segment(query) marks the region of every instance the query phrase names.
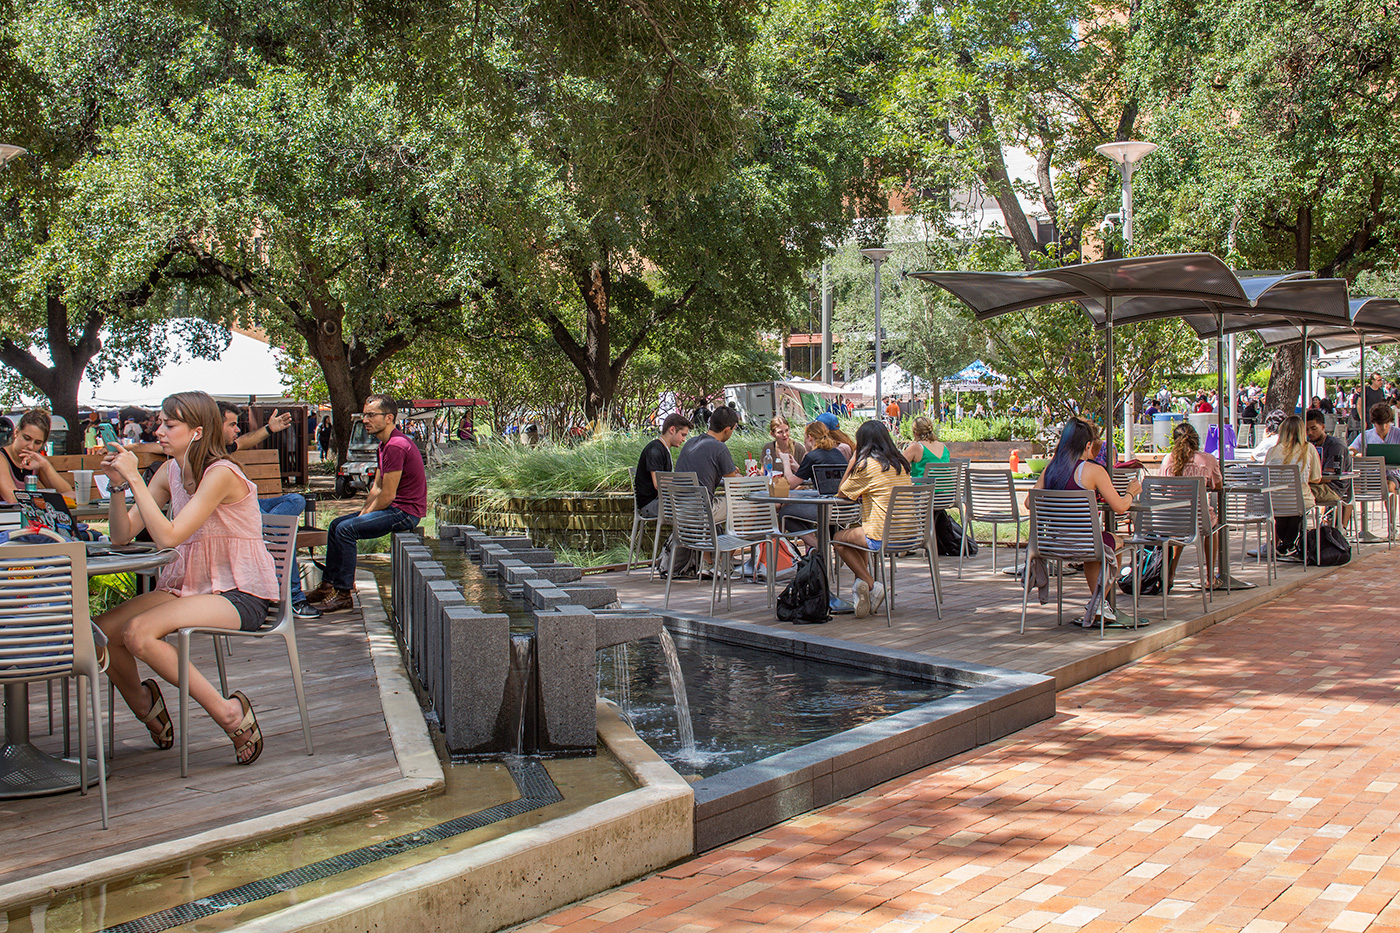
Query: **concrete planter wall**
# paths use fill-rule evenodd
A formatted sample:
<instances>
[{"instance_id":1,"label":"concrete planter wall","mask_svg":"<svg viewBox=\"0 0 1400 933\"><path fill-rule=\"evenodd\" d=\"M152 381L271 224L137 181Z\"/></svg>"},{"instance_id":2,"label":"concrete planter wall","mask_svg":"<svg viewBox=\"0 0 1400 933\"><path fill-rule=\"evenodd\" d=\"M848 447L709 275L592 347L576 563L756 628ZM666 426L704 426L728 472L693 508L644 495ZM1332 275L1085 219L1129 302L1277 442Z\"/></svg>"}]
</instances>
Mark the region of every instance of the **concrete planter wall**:
<instances>
[{"instance_id":1,"label":"concrete planter wall","mask_svg":"<svg viewBox=\"0 0 1400 933\"><path fill-rule=\"evenodd\" d=\"M976 462L1007 462L1013 449L1019 450L1021 459L1045 456L1043 444L1028 440L1012 441L946 442L953 457L968 458Z\"/></svg>"},{"instance_id":2,"label":"concrete planter wall","mask_svg":"<svg viewBox=\"0 0 1400 933\"><path fill-rule=\"evenodd\" d=\"M563 545L600 550L615 544L625 544L632 525L634 499L630 492L605 492L601 493L563 493L538 497L512 497L502 504L484 495L444 496L435 503L440 523L472 525L482 530L500 534L527 533L538 544L546 547Z\"/></svg>"}]
</instances>

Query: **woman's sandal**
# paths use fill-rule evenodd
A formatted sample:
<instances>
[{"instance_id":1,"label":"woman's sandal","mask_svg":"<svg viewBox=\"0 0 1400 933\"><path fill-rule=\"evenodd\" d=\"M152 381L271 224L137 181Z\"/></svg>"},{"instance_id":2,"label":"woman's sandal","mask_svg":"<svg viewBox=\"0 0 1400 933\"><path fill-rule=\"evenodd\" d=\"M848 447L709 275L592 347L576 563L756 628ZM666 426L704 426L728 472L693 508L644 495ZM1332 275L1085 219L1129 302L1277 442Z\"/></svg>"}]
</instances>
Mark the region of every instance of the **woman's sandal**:
<instances>
[{"instance_id":1,"label":"woman's sandal","mask_svg":"<svg viewBox=\"0 0 1400 933\"><path fill-rule=\"evenodd\" d=\"M236 691L228 698L238 700L242 706L244 714L238 727L228 734L234 746L237 764L242 765L249 765L257 760L263 749L263 738L250 702L241 691Z\"/></svg>"},{"instance_id":2,"label":"woman's sandal","mask_svg":"<svg viewBox=\"0 0 1400 933\"><path fill-rule=\"evenodd\" d=\"M174 733L172 721L168 713L159 687L154 679L147 679L141 683L147 689L152 701L152 705L146 716L138 718L150 731L152 740L156 747L163 750L171 749L174 743Z\"/></svg>"}]
</instances>

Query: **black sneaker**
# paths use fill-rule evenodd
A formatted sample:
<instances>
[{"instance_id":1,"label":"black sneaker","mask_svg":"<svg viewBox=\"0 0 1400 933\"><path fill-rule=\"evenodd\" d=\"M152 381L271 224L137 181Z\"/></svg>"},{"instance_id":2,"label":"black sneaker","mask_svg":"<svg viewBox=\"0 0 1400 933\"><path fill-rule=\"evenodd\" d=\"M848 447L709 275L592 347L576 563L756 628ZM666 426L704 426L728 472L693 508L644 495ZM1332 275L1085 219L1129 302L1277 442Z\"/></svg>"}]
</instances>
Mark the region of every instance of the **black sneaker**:
<instances>
[{"instance_id":1,"label":"black sneaker","mask_svg":"<svg viewBox=\"0 0 1400 933\"><path fill-rule=\"evenodd\" d=\"M322 611L312 606L307 599L303 599L293 604L293 613L295 618L306 620L319 618L323 615Z\"/></svg>"}]
</instances>

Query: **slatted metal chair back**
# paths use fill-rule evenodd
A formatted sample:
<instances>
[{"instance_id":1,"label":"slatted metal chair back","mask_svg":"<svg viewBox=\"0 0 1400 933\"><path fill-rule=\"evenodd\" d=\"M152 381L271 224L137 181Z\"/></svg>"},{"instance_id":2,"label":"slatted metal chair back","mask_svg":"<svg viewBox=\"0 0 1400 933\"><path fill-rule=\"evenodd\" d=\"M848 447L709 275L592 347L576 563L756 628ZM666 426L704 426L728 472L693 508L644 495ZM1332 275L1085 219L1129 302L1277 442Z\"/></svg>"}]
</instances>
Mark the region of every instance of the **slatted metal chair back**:
<instances>
[{"instance_id":1,"label":"slatted metal chair back","mask_svg":"<svg viewBox=\"0 0 1400 933\"><path fill-rule=\"evenodd\" d=\"M93 656L91 629L75 625L80 615L83 626L88 625L87 602L86 551L81 543L5 547L0 553L0 684L16 684L72 676L80 651L78 641L86 635L86 652Z\"/></svg>"},{"instance_id":2,"label":"slatted metal chair back","mask_svg":"<svg viewBox=\"0 0 1400 933\"><path fill-rule=\"evenodd\" d=\"M1232 492L1226 495L1226 512L1223 523L1230 525L1241 525L1272 519L1268 492ZM1226 485L1252 486L1262 489L1269 485L1268 470L1264 464L1227 466L1224 472Z\"/></svg>"},{"instance_id":3,"label":"slatted metal chair back","mask_svg":"<svg viewBox=\"0 0 1400 933\"><path fill-rule=\"evenodd\" d=\"M932 532L933 489L920 486L894 488L891 492L891 499L886 514L882 540L882 549L895 552L931 546Z\"/></svg>"},{"instance_id":4,"label":"slatted metal chair back","mask_svg":"<svg viewBox=\"0 0 1400 933\"><path fill-rule=\"evenodd\" d=\"M1028 494L1030 521L1029 554L1047 559L1081 562L1104 561L1104 552L1101 523L1093 490L1057 490L1035 489Z\"/></svg>"},{"instance_id":5,"label":"slatted metal chair back","mask_svg":"<svg viewBox=\"0 0 1400 933\"><path fill-rule=\"evenodd\" d=\"M971 519L979 521L991 521L1018 522L1021 518L1019 504L1015 491L1013 473L1009 470L970 470L966 472L969 512Z\"/></svg>"},{"instance_id":6,"label":"slatted metal chair back","mask_svg":"<svg viewBox=\"0 0 1400 933\"><path fill-rule=\"evenodd\" d=\"M1270 485L1284 487L1270 494L1274 517L1300 517L1304 515L1306 504L1303 494L1302 464L1294 463L1267 463Z\"/></svg>"},{"instance_id":7,"label":"slatted metal chair back","mask_svg":"<svg viewBox=\"0 0 1400 933\"><path fill-rule=\"evenodd\" d=\"M751 500L746 497L753 493L768 493L768 481L765 476L752 477L724 477L723 482L727 504L727 532L735 537L761 539L777 534L777 507L771 503Z\"/></svg>"},{"instance_id":8,"label":"slatted metal chair back","mask_svg":"<svg viewBox=\"0 0 1400 933\"><path fill-rule=\"evenodd\" d=\"M698 478L696 472L657 472L655 479L660 503L659 510L660 522L669 523L672 519L667 511L666 497L662 495L663 489L673 484L699 487Z\"/></svg>"},{"instance_id":9,"label":"slatted metal chair back","mask_svg":"<svg viewBox=\"0 0 1400 933\"><path fill-rule=\"evenodd\" d=\"M1388 491L1385 457L1357 456L1353 457L1353 470L1357 474L1353 484L1353 490L1356 501L1377 502L1385 501Z\"/></svg>"},{"instance_id":10,"label":"slatted metal chair back","mask_svg":"<svg viewBox=\"0 0 1400 933\"><path fill-rule=\"evenodd\" d=\"M1186 507L1143 513L1141 529L1144 535L1169 537L1183 541L1193 541L1203 530L1202 518L1204 478L1191 476L1149 476L1143 481L1144 501L1182 501L1188 503Z\"/></svg>"},{"instance_id":11,"label":"slatted metal chair back","mask_svg":"<svg viewBox=\"0 0 1400 933\"><path fill-rule=\"evenodd\" d=\"M1115 469L1110 472L1110 476L1111 482L1114 488L1120 496L1127 496L1127 490L1129 486L1134 480L1139 478L1140 470L1133 468L1131 469Z\"/></svg>"},{"instance_id":12,"label":"slatted metal chair back","mask_svg":"<svg viewBox=\"0 0 1400 933\"><path fill-rule=\"evenodd\" d=\"M712 551L716 549L716 534L709 492L700 486L670 485L665 493L669 500L669 508L677 538L680 544L693 550Z\"/></svg>"},{"instance_id":13,"label":"slatted metal chair back","mask_svg":"<svg viewBox=\"0 0 1400 933\"><path fill-rule=\"evenodd\" d=\"M961 509L963 505L963 494L966 482L967 467L965 463L951 461L946 463L935 463L927 465L923 476L916 482L932 490L933 494L932 508L936 510Z\"/></svg>"}]
</instances>

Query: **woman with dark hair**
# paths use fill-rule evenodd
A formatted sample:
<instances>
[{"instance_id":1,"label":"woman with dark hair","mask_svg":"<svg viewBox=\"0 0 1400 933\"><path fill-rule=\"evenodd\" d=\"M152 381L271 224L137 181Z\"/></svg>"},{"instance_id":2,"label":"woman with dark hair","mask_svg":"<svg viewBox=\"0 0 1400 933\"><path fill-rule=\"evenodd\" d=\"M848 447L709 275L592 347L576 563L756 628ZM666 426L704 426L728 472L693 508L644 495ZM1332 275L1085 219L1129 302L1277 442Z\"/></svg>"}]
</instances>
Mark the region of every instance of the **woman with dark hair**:
<instances>
[{"instance_id":1,"label":"woman with dark hair","mask_svg":"<svg viewBox=\"0 0 1400 933\"><path fill-rule=\"evenodd\" d=\"M1141 483L1135 479L1129 486L1126 498L1118 494L1107 471L1093 460L1099 446L1098 429L1083 418L1074 417L1065 422L1055 454L1034 488L1057 490L1092 490L1119 515L1126 513L1131 502L1141 491ZM1092 628L1101 613L1108 621L1114 621L1112 610L1103 602L1102 566L1099 562L1085 562L1083 569L1091 596L1080 624ZM1108 554L1116 554L1121 545L1117 536L1105 529L1102 533L1105 550Z\"/></svg>"},{"instance_id":2,"label":"woman with dark hair","mask_svg":"<svg viewBox=\"0 0 1400 933\"><path fill-rule=\"evenodd\" d=\"M870 535L882 535L892 493L896 487L912 485L909 464L894 442L883 421L873 420L862 423L855 437L855 455L849 464L838 493L841 497L862 503L862 523L838 530L832 538L836 552L851 569L857 578L853 586L853 598L856 617L864 617L880 607L885 597L885 587L874 580L866 551L843 546L843 542L863 546L878 553L882 539Z\"/></svg>"},{"instance_id":3,"label":"woman with dark hair","mask_svg":"<svg viewBox=\"0 0 1400 933\"><path fill-rule=\"evenodd\" d=\"M178 650L163 639L178 629L194 625L255 631L265 623L269 606L279 598L274 562L265 545L255 486L225 454L223 415L214 400L203 392L184 392L164 399L157 436L167 458L146 485L131 450L113 447L103 461L103 470L114 481L109 516L112 541L124 544L144 528L159 547L176 549L179 557L161 570L155 589L130 600L94 620L107 635L110 648L109 678L138 719L147 726L158 749L173 746L173 727L156 680L138 681L137 658L143 661L167 683L179 684ZM192 665L189 671L190 694L231 738L238 764L251 764L260 754L264 743L249 699L240 691L225 699ZM127 509L125 490L131 491L136 504Z\"/></svg>"},{"instance_id":4,"label":"woman with dark hair","mask_svg":"<svg viewBox=\"0 0 1400 933\"><path fill-rule=\"evenodd\" d=\"M23 487L28 476L35 475L41 488L51 488L61 493L73 493L72 488L43 455L50 432L51 420L49 413L42 409L31 409L22 415L9 444L0 449L4 462L0 467L0 501L10 504L17 502L13 490Z\"/></svg>"}]
</instances>

